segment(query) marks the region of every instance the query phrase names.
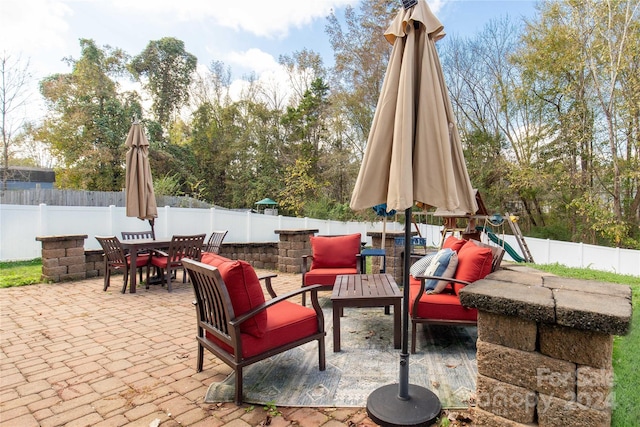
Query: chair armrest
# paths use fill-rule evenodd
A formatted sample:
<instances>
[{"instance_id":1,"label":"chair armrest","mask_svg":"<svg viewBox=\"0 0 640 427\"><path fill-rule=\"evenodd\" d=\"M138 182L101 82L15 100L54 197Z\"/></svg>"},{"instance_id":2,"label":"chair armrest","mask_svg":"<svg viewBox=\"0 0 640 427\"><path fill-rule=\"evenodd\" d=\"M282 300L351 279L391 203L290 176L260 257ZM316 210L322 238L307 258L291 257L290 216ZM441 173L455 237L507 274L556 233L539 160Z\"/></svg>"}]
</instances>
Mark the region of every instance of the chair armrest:
<instances>
[{"instance_id":1,"label":"chair armrest","mask_svg":"<svg viewBox=\"0 0 640 427\"><path fill-rule=\"evenodd\" d=\"M308 264L309 260L313 261L313 256L311 255L303 255L302 257L301 272L304 277L304 274L309 271L309 266Z\"/></svg>"},{"instance_id":2,"label":"chair armrest","mask_svg":"<svg viewBox=\"0 0 640 427\"><path fill-rule=\"evenodd\" d=\"M168 257L168 253L163 251L159 249L153 249L153 254L156 255L161 256Z\"/></svg>"},{"instance_id":3,"label":"chair armrest","mask_svg":"<svg viewBox=\"0 0 640 427\"><path fill-rule=\"evenodd\" d=\"M461 280L450 277L434 276L414 276L415 278L420 280L423 287L424 289L424 284L425 280L429 279L438 280L445 280L449 282L460 283L465 285L469 285L472 283L465 281Z\"/></svg>"},{"instance_id":4,"label":"chair armrest","mask_svg":"<svg viewBox=\"0 0 640 427\"><path fill-rule=\"evenodd\" d=\"M319 316L323 317L322 312L317 297L317 291L324 287L321 285L312 285L292 291L269 300L253 309L234 319L229 321L229 325L235 328L239 327L239 325L250 319L259 313L274 305L306 292L311 292L311 298L313 306Z\"/></svg>"},{"instance_id":5,"label":"chair armrest","mask_svg":"<svg viewBox=\"0 0 640 427\"><path fill-rule=\"evenodd\" d=\"M267 290L271 297L272 298L276 298L277 296L274 290L273 291L272 283L271 279L277 277L277 274L270 274L258 277L258 279L262 281L263 279L265 282L265 286Z\"/></svg>"},{"instance_id":6,"label":"chair armrest","mask_svg":"<svg viewBox=\"0 0 640 427\"><path fill-rule=\"evenodd\" d=\"M449 277L435 276L414 276L414 278L419 279L421 284L419 291L415 298L413 302L413 307L412 312L417 314L418 310L418 304L420 299L425 292L425 280L430 279L441 280L445 280L449 282L462 283L460 284L468 285L472 283L468 282Z\"/></svg>"}]
</instances>

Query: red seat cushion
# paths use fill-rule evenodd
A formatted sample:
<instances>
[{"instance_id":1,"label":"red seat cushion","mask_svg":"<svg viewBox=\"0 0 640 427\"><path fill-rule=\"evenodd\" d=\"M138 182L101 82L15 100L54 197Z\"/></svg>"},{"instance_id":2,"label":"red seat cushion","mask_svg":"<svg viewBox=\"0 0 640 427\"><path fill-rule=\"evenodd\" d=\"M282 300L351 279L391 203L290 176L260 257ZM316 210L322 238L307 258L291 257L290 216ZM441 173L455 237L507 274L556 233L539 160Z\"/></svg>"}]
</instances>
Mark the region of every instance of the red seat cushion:
<instances>
[{"instance_id":1,"label":"red seat cushion","mask_svg":"<svg viewBox=\"0 0 640 427\"><path fill-rule=\"evenodd\" d=\"M449 236L444 242L442 246L442 249L449 248L457 252L459 252L462 247L467 243L467 240L463 239L456 238L455 236Z\"/></svg>"},{"instance_id":2,"label":"red seat cushion","mask_svg":"<svg viewBox=\"0 0 640 427\"><path fill-rule=\"evenodd\" d=\"M418 305L417 316L419 318L437 320L450 320L477 321L477 310L466 308L462 306L458 297L453 291L451 285L448 285L442 293L436 294L423 294ZM413 303L420 288L420 281L411 277L409 290L410 296L409 301L411 302L409 307L411 316L416 317L413 311Z\"/></svg>"},{"instance_id":3,"label":"red seat cushion","mask_svg":"<svg viewBox=\"0 0 640 427\"><path fill-rule=\"evenodd\" d=\"M237 317L249 311L265 302L264 294L258 278L252 266L245 261L239 260L232 260L213 253L207 253L200 261L218 268L222 278L226 285L233 308L235 316ZM267 312L263 311L241 325L241 331L259 338L264 336L267 322Z\"/></svg>"},{"instance_id":4,"label":"red seat cushion","mask_svg":"<svg viewBox=\"0 0 640 427\"><path fill-rule=\"evenodd\" d=\"M263 337L259 338L247 333L241 334L243 356L245 358L257 355L286 344L309 336L318 332L318 320L315 311L311 308L305 307L288 301L284 301L266 309L267 319L265 324ZM229 352L233 354L233 349L207 332L206 337Z\"/></svg>"},{"instance_id":5,"label":"red seat cushion","mask_svg":"<svg viewBox=\"0 0 640 427\"><path fill-rule=\"evenodd\" d=\"M487 247L481 247L469 240L458 252L458 264L455 276L456 279L468 282L474 282L483 278L491 272L493 256L491 249Z\"/></svg>"},{"instance_id":6,"label":"red seat cushion","mask_svg":"<svg viewBox=\"0 0 640 427\"><path fill-rule=\"evenodd\" d=\"M136 268L146 266L149 261L150 255L151 254L138 254L136 258ZM131 265L131 261L130 256L127 256L127 261L129 265Z\"/></svg>"},{"instance_id":7,"label":"red seat cushion","mask_svg":"<svg viewBox=\"0 0 640 427\"><path fill-rule=\"evenodd\" d=\"M316 285L334 285L335 281L337 275L353 274L357 274L357 268L320 268L318 269L313 269L305 274L304 278L304 282L305 286Z\"/></svg>"},{"instance_id":8,"label":"red seat cushion","mask_svg":"<svg viewBox=\"0 0 640 427\"><path fill-rule=\"evenodd\" d=\"M331 237L325 236L311 236L310 240L313 256L313 260L311 270L319 268L357 268L357 255L360 251L361 241L361 233L357 233L348 235Z\"/></svg>"}]
</instances>

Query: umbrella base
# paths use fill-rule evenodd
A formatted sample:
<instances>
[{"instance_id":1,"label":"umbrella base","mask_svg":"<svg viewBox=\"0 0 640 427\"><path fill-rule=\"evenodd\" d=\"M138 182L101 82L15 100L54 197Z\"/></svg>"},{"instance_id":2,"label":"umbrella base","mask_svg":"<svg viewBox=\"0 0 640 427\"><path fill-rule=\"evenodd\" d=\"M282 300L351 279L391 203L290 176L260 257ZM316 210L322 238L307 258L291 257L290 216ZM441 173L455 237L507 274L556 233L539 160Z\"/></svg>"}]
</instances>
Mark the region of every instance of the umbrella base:
<instances>
[{"instance_id":1,"label":"umbrella base","mask_svg":"<svg viewBox=\"0 0 640 427\"><path fill-rule=\"evenodd\" d=\"M367 400L367 413L371 420L382 426L428 426L432 424L440 414L441 410L441 405L437 396L429 390L420 386L408 384L408 399L404 400L399 398L399 384L390 384L381 387L373 391L369 396Z\"/></svg>"}]
</instances>

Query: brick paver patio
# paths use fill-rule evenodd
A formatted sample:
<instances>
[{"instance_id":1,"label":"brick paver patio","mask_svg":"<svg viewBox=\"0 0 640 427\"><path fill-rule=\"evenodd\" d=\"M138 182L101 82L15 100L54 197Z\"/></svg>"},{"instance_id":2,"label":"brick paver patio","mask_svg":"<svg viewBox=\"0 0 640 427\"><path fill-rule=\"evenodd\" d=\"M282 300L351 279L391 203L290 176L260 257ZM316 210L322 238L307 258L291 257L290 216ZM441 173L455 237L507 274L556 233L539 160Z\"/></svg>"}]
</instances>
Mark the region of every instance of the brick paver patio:
<instances>
[{"instance_id":1,"label":"brick paver patio","mask_svg":"<svg viewBox=\"0 0 640 427\"><path fill-rule=\"evenodd\" d=\"M140 286L137 294L120 294L121 276L114 276L108 292L102 292L103 278L56 284L43 284L0 290L0 423L1 427L58 426L231 426L236 427L266 425L277 426L373 426L363 408L276 408L282 414L271 419L263 407L237 406L233 403L209 404L203 402L206 390L212 382L221 381L232 371L206 351L203 373L196 373L195 317L191 285L177 281L171 294L157 285L147 290ZM273 285L280 294L299 286L299 276L280 274Z\"/></svg>"}]
</instances>

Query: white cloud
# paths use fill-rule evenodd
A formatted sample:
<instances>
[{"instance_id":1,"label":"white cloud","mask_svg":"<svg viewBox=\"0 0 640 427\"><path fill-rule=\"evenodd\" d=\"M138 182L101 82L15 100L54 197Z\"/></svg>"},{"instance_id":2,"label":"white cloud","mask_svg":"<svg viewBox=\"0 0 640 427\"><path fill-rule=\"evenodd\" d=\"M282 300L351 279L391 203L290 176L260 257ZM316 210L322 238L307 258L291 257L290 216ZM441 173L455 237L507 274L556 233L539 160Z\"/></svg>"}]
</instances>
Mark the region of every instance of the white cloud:
<instances>
[{"instance_id":1,"label":"white cloud","mask_svg":"<svg viewBox=\"0 0 640 427\"><path fill-rule=\"evenodd\" d=\"M286 36L291 27L301 27L309 23L314 19L327 17L331 9L341 7L348 4L355 5L360 0L253 0L231 1L227 0L212 2L205 0L139 0L135 1L125 0L112 0L114 6L133 13L144 13L148 15L164 16L168 19L185 21L213 19L217 25L239 31L245 31L257 36L274 38Z\"/></svg>"},{"instance_id":2,"label":"white cloud","mask_svg":"<svg viewBox=\"0 0 640 427\"><path fill-rule=\"evenodd\" d=\"M54 0L2 0L0 16L0 41L3 50L14 51L35 49L62 48L66 47L65 35L69 28L67 20L73 13L65 2Z\"/></svg>"},{"instance_id":3,"label":"white cloud","mask_svg":"<svg viewBox=\"0 0 640 427\"><path fill-rule=\"evenodd\" d=\"M231 52L226 55L225 62L232 66L236 66L255 71L256 73L260 74L264 72L276 70L281 67L271 54L264 52L261 49L253 48L242 52Z\"/></svg>"}]
</instances>

